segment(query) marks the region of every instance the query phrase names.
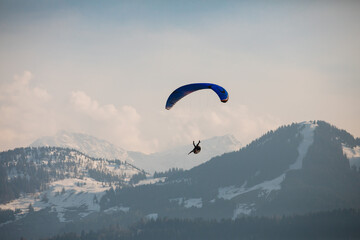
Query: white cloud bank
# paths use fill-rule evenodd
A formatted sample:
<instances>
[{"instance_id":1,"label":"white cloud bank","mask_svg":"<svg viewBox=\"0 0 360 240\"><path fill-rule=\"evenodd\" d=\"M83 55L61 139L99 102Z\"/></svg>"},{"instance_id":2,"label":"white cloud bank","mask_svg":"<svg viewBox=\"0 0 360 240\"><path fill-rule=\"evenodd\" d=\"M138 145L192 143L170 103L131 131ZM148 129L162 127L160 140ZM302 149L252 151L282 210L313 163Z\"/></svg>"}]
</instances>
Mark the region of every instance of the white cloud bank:
<instances>
[{"instance_id":1,"label":"white cloud bank","mask_svg":"<svg viewBox=\"0 0 360 240\"><path fill-rule=\"evenodd\" d=\"M109 140L115 144L128 149L132 149L141 148L141 146L148 148L146 143L141 140L141 134L139 130L139 125L141 121L141 117L134 107L125 105L118 108L112 104L102 105L82 91L74 91L71 95L71 103L72 107L80 117L84 119L81 125L83 126L82 131L96 135Z\"/></svg>"},{"instance_id":2,"label":"white cloud bank","mask_svg":"<svg viewBox=\"0 0 360 240\"><path fill-rule=\"evenodd\" d=\"M33 84L33 75L28 71L19 76L15 76L12 82L0 86L0 143L1 151L17 147L25 147L37 138L52 135L61 130L85 133L107 140L125 149L146 152L154 152L181 144L190 143L194 140L233 133L243 144L247 143L270 129L274 129L279 125L279 121L270 116L257 116L249 111L246 106L241 105L221 104L216 97L212 95L204 103L192 104L191 101L197 100L197 97L191 97L175 107L171 111L163 110L158 112L150 111L139 113L135 107L127 105L119 106L112 104L103 104L99 101L93 99L83 91L73 91L62 99L57 99L49 93L46 89L36 86L36 80Z\"/></svg>"},{"instance_id":3,"label":"white cloud bank","mask_svg":"<svg viewBox=\"0 0 360 240\"><path fill-rule=\"evenodd\" d=\"M0 91L0 142L1 150L5 150L17 147L24 147L28 145L37 138L43 136L51 135L62 129L66 129L77 132L82 132L92 134L113 141L114 143L127 148L138 147L146 144L141 141L138 127L141 117L134 108L130 106L123 106L118 108L111 104L103 105L92 99L85 93L81 91L75 91L71 93L70 101L62 101L54 98L44 89L36 86L32 86L31 81L34 78L31 72L26 71L22 76L15 76L12 82L8 84L2 84Z\"/></svg>"},{"instance_id":4,"label":"white cloud bank","mask_svg":"<svg viewBox=\"0 0 360 240\"><path fill-rule=\"evenodd\" d=\"M26 71L22 76L15 76L12 82L8 84L1 84L0 91L0 142L1 150L21 146L28 144L30 139L37 135L46 134L50 129L54 128L54 122L49 120L52 114L52 110L49 104L52 100L50 95L46 90L39 87L33 87L30 83L33 77L30 72Z\"/></svg>"}]
</instances>

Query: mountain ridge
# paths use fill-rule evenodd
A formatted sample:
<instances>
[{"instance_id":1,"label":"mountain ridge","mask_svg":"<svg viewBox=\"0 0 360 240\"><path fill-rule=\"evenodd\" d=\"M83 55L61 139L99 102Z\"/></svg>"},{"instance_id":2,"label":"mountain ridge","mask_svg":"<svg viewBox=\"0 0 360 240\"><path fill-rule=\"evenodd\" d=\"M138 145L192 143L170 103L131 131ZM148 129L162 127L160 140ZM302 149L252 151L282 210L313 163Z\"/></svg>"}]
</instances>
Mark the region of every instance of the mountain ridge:
<instances>
[{"instance_id":1,"label":"mountain ridge","mask_svg":"<svg viewBox=\"0 0 360 240\"><path fill-rule=\"evenodd\" d=\"M188 152L190 152L192 148L192 144L180 146L160 152L149 154L145 154L140 152L128 151L109 142L86 134L78 133L73 133L62 130L55 135L40 138L34 141L30 146L31 147L49 146L56 147L61 147L75 149L88 155L91 157L108 159L111 160L117 159L128 162L153 174L156 171L165 171L171 168L176 168L189 169L193 167L209 160L215 156L241 148L241 143L232 135L216 136L202 141L201 144L203 150L201 154L188 156Z\"/></svg>"},{"instance_id":2,"label":"mountain ridge","mask_svg":"<svg viewBox=\"0 0 360 240\"><path fill-rule=\"evenodd\" d=\"M171 171L158 174L158 178L149 179L134 184L116 185L110 180L106 182L104 173L96 176L104 179L104 184L90 184L93 180L89 179L89 186L81 185L88 180L77 180L70 174L66 179L55 181L40 193L39 200L33 199L34 213L26 215L28 210L22 209L26 214L19 220L0 226L0 238L7 229L17 229L17 221L31 229L35 221L27 219L43 219L45 215L51 217L54 228L53 233L71 231L75 229L90 229L109 224L128 224L148 218L231 219L235 220L243 216L290 216L296 214L306 214L311 212L328 211L347 208L360 209L360 170L359 166L360 140L347 132L323 121L308 121L281 126L275 130L269 131L244 147L234 151L216 156L188 170L175 169ZM65 204L59 206L54 204L65 200L74 201L74 209ZM65 189L59 193L60 189L54 183L66 185ZM81 206L80 201L85 201L88 207ZM46 192L48 203L42 201ZM74 222L66 224L70 219ZM0 152L0 157L5 154Z\"/></svg>"},{"instance_id":3,"label":"mountain ridge","mask_svg":"<svg viewBox=\"0 0 360 240\"><path fill-rule=\"evenodd\" d=\"M83 153L95 158L102 158L112 160L116 159L133 163L133 159L128 156L126 150L113 144L109 142L87 134L81 133L75 133L62 130L52 136L47 136L36 139L33 143L30 144L30 147L40 147L44 146L57 147L61 147L66 148L75 149Z\"/></svg>"}]
</instances>

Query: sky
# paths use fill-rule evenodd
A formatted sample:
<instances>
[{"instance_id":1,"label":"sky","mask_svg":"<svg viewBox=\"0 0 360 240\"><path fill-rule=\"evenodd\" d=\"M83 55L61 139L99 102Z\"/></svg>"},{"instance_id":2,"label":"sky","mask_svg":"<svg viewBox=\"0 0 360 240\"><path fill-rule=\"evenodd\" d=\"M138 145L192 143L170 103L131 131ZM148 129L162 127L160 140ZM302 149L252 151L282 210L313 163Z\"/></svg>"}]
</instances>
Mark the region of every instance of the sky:
<instances>
[{"instance_id":1,"label":"sky","mask_svg":"<svg viewBox=\"0 0 360 240\"><path fill-rule=\"evenodd\" d=\"M310 120L323 120L349 132L356 137L360 137L360 1L202 1L159 1L74 1L40 0L36 1L0 0L0 151L27 146L40 137L53 135L62 130L88 134L108 141L125 149L147 153L160 151L210 137L232 134L244 145L279 126ZM224 105L213 92L204 90L189 95L178 103L169 111L164 108L167 98L177 87L194 82L210 82L223 86L229 93L229 101Z\"/></svg>"}]
</instances>

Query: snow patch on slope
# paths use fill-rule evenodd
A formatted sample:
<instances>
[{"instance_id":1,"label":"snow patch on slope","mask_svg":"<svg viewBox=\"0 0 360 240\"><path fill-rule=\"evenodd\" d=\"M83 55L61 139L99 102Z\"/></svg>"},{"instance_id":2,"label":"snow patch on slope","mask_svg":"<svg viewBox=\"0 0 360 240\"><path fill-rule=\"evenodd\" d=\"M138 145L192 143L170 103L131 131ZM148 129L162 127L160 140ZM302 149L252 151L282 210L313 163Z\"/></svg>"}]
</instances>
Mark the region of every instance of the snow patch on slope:
<instances>
[{"instance_id":1,"label":"snow patch on slope","mask_svg":"<svg viewBox=\"0 0 360 240\"><path fill-rule=\"evenodd\" d=\"M302 137L303 135L303 139L302 141L299 145L298 148L298 152L299 154L296 160L293 164L289 166L289 170L297 170L302 168L302 162L306 155L310 146L313 144L314 138L314 131L317 126L317 124L313 124L309 122L306 122L302 123L304 127L301 132Z\"/></svg>"},{"instance_id":2,"label":"snow patch on slope","mask_svg":"<svg viewBox=\"0 0 360 240\"><path fill-rule=\"evenodd\" d=\"M149 220L153 220L156 221L158 217L158 214L156 213L152 213L147 215L146 214L145 219Z\"/></svg>"},{"instance_id":3,"label":"snow patch on slope","mask_svg":"<svg viewBox=\"0 0 360 240\"><path fill-rule=\"evenodd\" d=\"M173 198L168 200L171 202L175 202L179 204L180 206L184 206L185 208L189 208L193 207L198 208L202 208L203 204L202 202L202 198L191 198L186 200L183 198Z\"/></svg>"},{"instance_id":4,"label":"snow patch on slope","mask_svg":"<svg viewBox=\"0 0 360 240\"><path fill-rule=\"evenodd\" d=\"M28 212L29 203L31 204L35 211L50 207L52 212L56 212L60 222L67 222L65 215L67 211L76 209L79 213L79 217L84 217L93 212L100 211L99 202L101 198L110 187L102 185L103 184L91 178L80 179L72 178L56 181L49 184L49 189L41 193L31 194L27 194L6 204L0 205L0 209L12 209L10 210L20 209L21 213L19 217L25 216Z\"/></svg>"},{"instance_id":5,"label":"snow patch on slope","mask_svg":"<svg viewBox=\"0 0 360 240\"><path fill-rule=\"evenodd\" d=\"M105 210L104 209L104 213L109 214L116 212L122 211L123 212L129 212L130 208L128 207L117 206L109 208Z\"/></svg>"},{"instance_id":6,"label":"snow patch on slope","mask_svg":"<svg viewBox=\"0 0 360 240\"><path fill-rule=\"evenodd\" d=\"M221 199L229 200L239 195L256 190L261 190L260 194L262 195L260 196L268 196L272 191L281 189L281 183L284 179L285 178L285 174L283 174L278 177L268 181L265 181L250 188L246 188L246 181L240 188L236 188L235 186L224 187L218 189L218 199L223 198Z\"/></svg>"},{"instance_id":7,"label":"snow patch on slope","mask_svg":"<svg viewBox=\"0 0 360 240\"><path fill-rule=\"evenodd\" d=\"M221 198L227 200L229 200L237 196L246 192L248 192L245 187L247 183L246 180L245 182L240 188L236 188L234 185L226 187L219 188L218 191L218 196L219 200Z\"/></svg>"},{"instance_id":8,"label":"snow patch on slope","mask_svg":"<svg viewBox=\"0 0 360 240\"><path fill-rule=\"evenodd\" d=\"M245 215L250 215L251 213L254 209L255 204L238 204L235 210L234 211L232 219L235 220L238 216Z\"/></svg>"},{"instance_id":9,"label":"snow patch on slope","mask_svg":"<svg viewBox=\"0 0 360 240\"><path fill-rule=\"evenodd\" d=\"M136 186L145 185L158 183L160 182L164 182L166 179L166 177L153 178L149 177L151 178L148 178L144 180L139 181L138 183L133 186Z\"/></svg>"},{"instance_id":10,"label":"snow patch on slope","mask_svg":"<svg viewBox=\"0 0 360 240\"><path fill-rule=\"evenodd\" d=\"M229 200L242 194L252 191L256 190L260 190L258 197L266 197L273 191L281 189L281 184L286 176L286 172L293 170L298 170L302 168L302 162L306 155L309 148L313 143L314 139L314 131L318 125L310 122L302 122L300 128L301 126L301 130L300 134L304 137L302 141L298 147L298 152L299 154L295 162L289 166L289 167L284 173L277 177L271 180L265 181L249 188L246 187L247 181L241 187L237 188L233 186L222 187L218 189L218 198Z\"/></svg>"},{"instance_id":11,"label":"snow patch on slope","mask_svg":"<svg viewBox=\"0 0 360 240\"><path fill-rule=\"evenodd\" d=\"M349 160L350 167L353 167L360 168L360 146L357 146L353 148L347 147L347 146L343 144L342 146L343 152Z\"/></svg>"},{"instance_id":12,"label":"snow patch on slope","mask_svg":"<svg viewBox=\"0 0 360 240\"><path fill-rule=\"evenodd\" d=\"M188 199L184 201L184 206L185 208L189 208L193 207L200 208L202 207L202 199L200 198L191 198L193 199Z\"/></svg>"}]
</instances>

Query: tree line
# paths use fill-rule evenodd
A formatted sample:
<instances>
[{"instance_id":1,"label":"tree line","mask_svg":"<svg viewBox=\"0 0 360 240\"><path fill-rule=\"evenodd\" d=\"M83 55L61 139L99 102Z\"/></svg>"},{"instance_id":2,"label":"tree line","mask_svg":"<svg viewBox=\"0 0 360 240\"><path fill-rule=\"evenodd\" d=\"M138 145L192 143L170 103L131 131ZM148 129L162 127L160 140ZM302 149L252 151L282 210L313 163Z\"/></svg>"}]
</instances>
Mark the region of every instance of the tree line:
<instances>
[{"instance_id":1,"label":"tree line","mask_svg":"<svg viewBox=\"0 0 360 240\"><path fill-rule=\"evenodd\" d=\"M343 209L324 212L313 213L305 215L297 216L267 217L245 217L234 220L226 219L221 220L185 219L173 219L163 218L155 220L143 220L129 227L114 225L95 232L93 231L86 232L82 231L80 234L72 233L66 233L42 240L112 240L118 239L129 240L176 239L204 239L208 240L215 239L360 239L360 210L350 209Z\"/></svg>"}]
</instances>

